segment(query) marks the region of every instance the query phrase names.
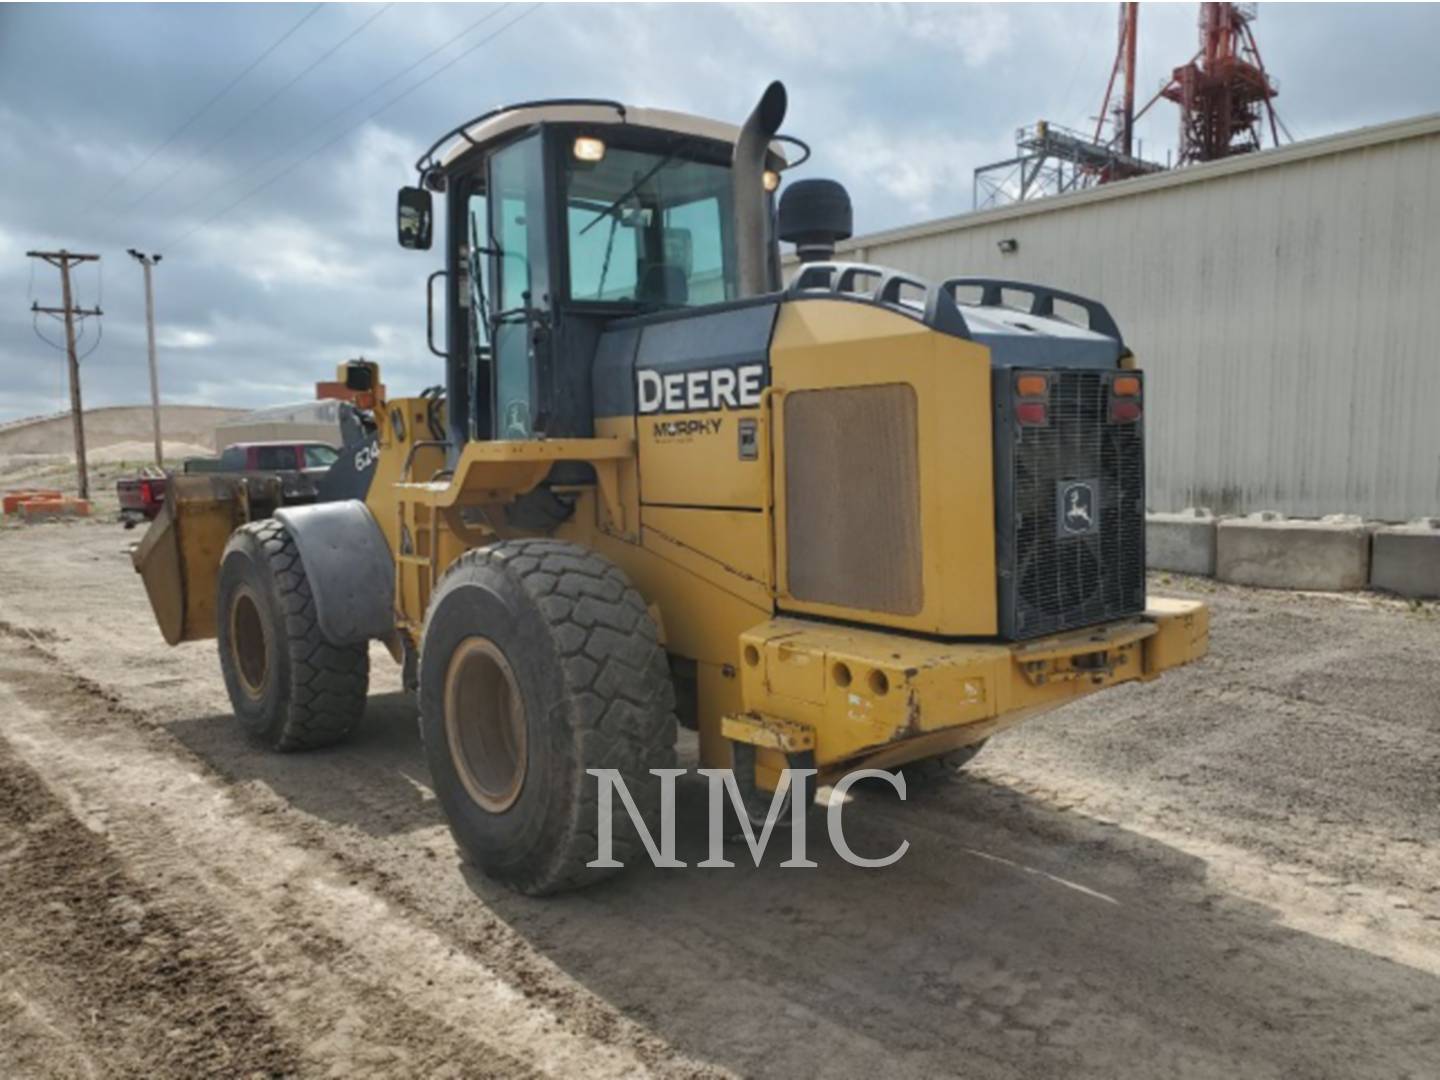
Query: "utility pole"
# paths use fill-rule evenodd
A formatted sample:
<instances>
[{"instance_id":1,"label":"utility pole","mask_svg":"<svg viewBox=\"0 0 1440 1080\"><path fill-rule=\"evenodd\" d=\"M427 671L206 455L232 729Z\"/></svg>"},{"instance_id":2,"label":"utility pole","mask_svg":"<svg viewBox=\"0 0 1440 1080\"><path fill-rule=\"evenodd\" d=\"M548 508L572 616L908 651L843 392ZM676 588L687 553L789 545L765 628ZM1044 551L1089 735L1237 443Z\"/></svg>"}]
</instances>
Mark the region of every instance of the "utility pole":
<instances>
[{"instance_id":1,"label":"utility pole","mask_svg":"<svg viewBox=\"0 0 1440 1080\"><path fill-rule=\"evenodd\" d=\"M163 450L160 415L160 402L158 384L152 275L152 268L162 260L163 256L159 254L147 255L132 248L127 252L143 266L145 287L149 374L152 409L155 460L157 467L163 467Z\"/></svg>"},{"instance_id":2,"label":"utility pole","mask_svg":"<svg viewBox=\"0 0 1440 1080\"><path fill-rule=\"evenodd\" d=\"M72 264L100 260L98 254L75 254L62 249L56 252L28 251L26 257L39 258L60 269L62 288L62 308L42 307L32 301L32 312L62 316L65 326L73 431L77 465L79 497L88 500L89 493L79 369L79 362L76 351L75 316L100 316L104 313L97 307L90 309L76 308L73 303L70 270Z\"/></svg>"}]
</instances>

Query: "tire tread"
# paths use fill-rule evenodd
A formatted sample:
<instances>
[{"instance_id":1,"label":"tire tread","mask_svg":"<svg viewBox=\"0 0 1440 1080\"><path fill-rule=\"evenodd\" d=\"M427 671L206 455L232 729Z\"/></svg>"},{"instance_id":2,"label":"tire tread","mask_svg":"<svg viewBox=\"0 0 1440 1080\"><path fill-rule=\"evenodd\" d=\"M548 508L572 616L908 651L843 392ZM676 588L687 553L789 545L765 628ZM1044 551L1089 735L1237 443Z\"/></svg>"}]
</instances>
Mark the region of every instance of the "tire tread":
<instances>
[{"instance_id":1,"label":"tire tread","mask_svg":"<svg viewBox=\"0 0 1440 1080\"><path fill-rule=\"evenodd\" d=\"M449 567L435 591L436 600L445 594L446 581L479 567L494 567L516 580L532 600L547 625L564 687L562 703L575 730L580 786L567 837L557 848L509 882L520 891L534 895L550 894L589 884L615 871L587 867L598 845L598 786L584 771L591 768L617 768L641 812L646 826L658 841L660 786L650 769L674 767L677 729L675 696L667 657L645 602L618 567L601 555L573 543L549 539L506 540L466 552ZM623 808L615 808L612 842L615 860L628 864L644 846Z\"/></svg>"},{"instance_id":2,"label":"tire tread","mask_svg":"<svg viewBox=\"0 0 1440 1080\"><path fill-rule=\"evenodd\" d=\"M285 619L283 644L289 654L290 685L283 717L270 734L269 744L278 751L317 749L343 741L356 729L363 715L368 688L369 656L367 645L334 646L325 639L320 628L314 599L298 550L283 523L273 518L248 523L240 529L253 537L269 569Z\"/></svg>"}]
</instances>

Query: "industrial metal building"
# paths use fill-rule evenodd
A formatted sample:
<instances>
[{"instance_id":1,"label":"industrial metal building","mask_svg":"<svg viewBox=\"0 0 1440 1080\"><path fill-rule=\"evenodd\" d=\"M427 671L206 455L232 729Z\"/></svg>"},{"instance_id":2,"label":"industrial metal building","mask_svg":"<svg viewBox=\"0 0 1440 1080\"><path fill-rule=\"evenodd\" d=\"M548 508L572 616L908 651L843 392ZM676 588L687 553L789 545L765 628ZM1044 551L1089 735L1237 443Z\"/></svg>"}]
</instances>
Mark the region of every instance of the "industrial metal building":
<instances>
[{"instance_id":1,"label":"industrial metal building","mask_svg":"<svg viewBox=\"0 0 1440 1080\"><path fill-rule=\"evenodd\" d=\"M1149 506L1157 511L1204 505L1224 514L1268 510L1312 517L1341 513L1395 521L1440 514L1440 113L1029 202L855 238L838 246L836 258L894 266L934 281L967 273L1053 285L1101 300L1109 307L1148 375Z\"/></svg>"}]
</instances>

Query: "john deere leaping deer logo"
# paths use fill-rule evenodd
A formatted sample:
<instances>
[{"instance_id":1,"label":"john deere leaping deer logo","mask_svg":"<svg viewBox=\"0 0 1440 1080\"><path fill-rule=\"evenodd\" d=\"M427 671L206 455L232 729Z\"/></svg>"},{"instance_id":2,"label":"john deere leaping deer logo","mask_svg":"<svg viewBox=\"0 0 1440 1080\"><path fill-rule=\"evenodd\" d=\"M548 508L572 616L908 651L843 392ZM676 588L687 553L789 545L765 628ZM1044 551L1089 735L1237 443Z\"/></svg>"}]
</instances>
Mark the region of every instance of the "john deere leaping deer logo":
<instances>
[{"instance_id":1,"label":"john deere leaping deer logo","mask_svg":"<svg viewBox=\"0 0 1440 1080\"><path fill-rule=\"evenodd\" d=\"M1068 481L1061 483L1059 494L1059 525L1061 534L1072 536L1093 533L1096 527L1095 483L1087 481Z\"/></svg>"}]
</instances>

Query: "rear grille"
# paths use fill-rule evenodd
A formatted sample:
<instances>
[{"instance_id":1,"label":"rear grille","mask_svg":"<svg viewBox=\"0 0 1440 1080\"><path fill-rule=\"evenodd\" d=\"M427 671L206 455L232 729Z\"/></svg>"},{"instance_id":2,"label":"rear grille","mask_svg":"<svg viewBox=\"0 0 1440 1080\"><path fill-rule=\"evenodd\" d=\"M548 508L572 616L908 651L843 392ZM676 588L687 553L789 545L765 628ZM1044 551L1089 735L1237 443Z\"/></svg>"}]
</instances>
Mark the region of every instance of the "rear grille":
<instances>
[{"instance_id":1,"label":"rear grille","mask_svg":"<svg viewBox=\"0 0 1440 1080\"><path fill-rule=\"evenodd\" d=\"M1024 639L1105 622L1142 612L1145 606L1144 493L1143 423L1109 424L1109 385L1114 373L1106 371L1051 369L1047 426L1019 427L1012 414L1011 368L995 371L997 502L997 553L1000 629L1005 638Z\"/></svg>"}]
</instances>

